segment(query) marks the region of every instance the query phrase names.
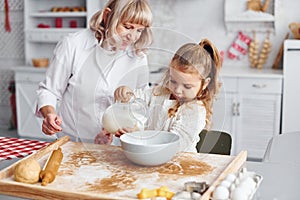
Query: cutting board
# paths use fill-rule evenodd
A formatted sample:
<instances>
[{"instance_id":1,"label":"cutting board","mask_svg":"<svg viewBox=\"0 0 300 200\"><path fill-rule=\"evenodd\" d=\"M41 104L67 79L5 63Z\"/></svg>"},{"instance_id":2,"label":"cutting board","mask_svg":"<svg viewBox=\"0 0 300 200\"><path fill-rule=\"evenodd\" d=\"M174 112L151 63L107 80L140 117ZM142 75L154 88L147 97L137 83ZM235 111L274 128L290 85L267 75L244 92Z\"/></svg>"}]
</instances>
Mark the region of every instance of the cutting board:
<instances>
[{"instance_id":1,"label":"cutting board","mask_svg":"<svg viewBox=\"0 0 300 200\"><path fill-rule=\"evenodd\" d=\"M31 184L22 183L14 181L13 176L13 171L16 163L0 171L0 193L20 197L38 199L104 199L137 199L136 195L140 192L142 188L154 189L162 186L166 186L173 192L177 192L183 190L185 182L192 181L200 182L204 181L211 186L201 198L201 200L209 200L214 187L229 173L238 171L246 160L247 154L244 150L236 156L229 156L212 154L192 153L183 152L178 154L170 161L161 166L151 167L144 167L131 163L125 156L121 148L114 146L71 142L67 142L61 146L64 156L56 178L53 182L46 186L41 186L41 183ZM52 150L56 149L57 146L50 145L23 159L19 162L30 157L36 158L43 167Z\"/></svg>"}]
</instances>

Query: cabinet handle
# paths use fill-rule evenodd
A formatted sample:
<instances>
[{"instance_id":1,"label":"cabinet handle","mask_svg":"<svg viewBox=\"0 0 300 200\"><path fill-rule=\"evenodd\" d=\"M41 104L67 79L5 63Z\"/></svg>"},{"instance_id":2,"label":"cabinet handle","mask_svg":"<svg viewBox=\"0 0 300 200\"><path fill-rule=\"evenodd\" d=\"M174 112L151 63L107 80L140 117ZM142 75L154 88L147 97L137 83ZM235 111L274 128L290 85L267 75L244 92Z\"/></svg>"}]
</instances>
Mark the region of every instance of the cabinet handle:
<instances>
[{"instance_id":1,"label":"cabinet handle","mask_svg":"<svg viewBox=\"0 0 300 200\"><path fill-rule=\"evenodd\" d=\"M237 115L236 114L236 104L234 103L233 102L232 111L233 116Z\"/></svg>"},{"instance_id":2,"label":"cabinet handle","mask_svg":"<svg viewBox=\"0 0 300 200\"><path fill-rule=\"evenodd\" d=\"M252 87L257 88L264 88L268 85L264 84L253 84Z\"/></svg>"},{"instance_id":3,"label":"cabinet handle","mask_svg":"<svg viewBox=\"0 0 300 200\"><path fill-rule=\"evenodd\" d=\"M288 48L287 51L300 51L300 49L298 48L292 48L294 49Z\"/></svg>"},{"instance_id":4,"label":"cabinet handle","mask_svg":"<svg viewBox=\"0 0 300 200\"><path fill-rule=\"evenodd\" d=\"M237 103L236 106L236 115L239 116L240 116L240 112L239 107L240 107L240 103Z\"/></svg>"}]
</instances>

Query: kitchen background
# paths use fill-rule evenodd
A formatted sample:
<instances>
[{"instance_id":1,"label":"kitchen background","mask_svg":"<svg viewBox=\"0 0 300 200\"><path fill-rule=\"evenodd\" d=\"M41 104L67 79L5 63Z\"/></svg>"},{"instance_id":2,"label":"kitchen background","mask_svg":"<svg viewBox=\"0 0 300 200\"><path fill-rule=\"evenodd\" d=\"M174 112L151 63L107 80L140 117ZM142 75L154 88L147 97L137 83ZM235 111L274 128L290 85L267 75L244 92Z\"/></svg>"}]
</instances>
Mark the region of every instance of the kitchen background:
<instances>
[{"instance_id":1,"label":"kitchen background","mask_svg":"<svg viewBox=\"0 0 300 200\"><path fill-rule=\"evenodd\" d=\"M267 12L258 14L250 11L246 11L247 0L150 0L154 16L154 27L155 41L152 48L150 49L149 60L151 71L159 71L161 67L165 67L172 53L182 44L186 42L198 42L203 38L208 38L215 43L224 56L223 70L231 70L231 68L251 69L247 54L244 56L242 50L233 50L234 42L246 42L238 38L239 33L243 34L253 39L253 31L256 30L256 37L261 45L270 32L269 38L272 45L270 53L262 69L253 69L250 73L259 74L266 70L271 70L278 52L287 33L290 33L290 39L293 35L287 26L292 22L300 22L300 17L299 13L300 1L288 0L271 0ZM51 4L46 0L8 0L9 9L5 10L5 0L0 0L0 71L0 129L9 129L12 125L12 116L11 101L12 93L8 89L14 79L14 73L18 67L23 69L24 66L33 70L25 73L32 73L33 78L37 70L43 75L45 69L36 69L32 66L31 58L35 57L46 56L50 57L57 39L45 38L49 41L37 41L31 31L33 24L37 23L34 18L41 18L52 25L45 16L40 16L44 13L34 15L33 12L38 10L45 9L45 7L51 8ZM99 8L103 7L105 0L73 0L72 5L77 3L85 5L87 10L86 15L70 16L79 19L77 25L84 27L90 16ZM53 5L70 6L70 1L64 0L62 1L54 1ZM282 74L282 60L277 67L278 68L274 74L279 74L276 78ZM9 33L5 28L5 20L9 20L11 28ZM42 37L44 29L40 28L35 37ZM151 79L156 80L160 74L152 74ZM276 109L276 118L280 118L280 109ZM75 31L70 28L64 31ZM260 20L252 20L258 16ZM50 14L48 18L55 19ZM45 48L45 46L50 46L50 50ZM231 57L228 56L231 51Z\"/></svg>"}]
</instances>

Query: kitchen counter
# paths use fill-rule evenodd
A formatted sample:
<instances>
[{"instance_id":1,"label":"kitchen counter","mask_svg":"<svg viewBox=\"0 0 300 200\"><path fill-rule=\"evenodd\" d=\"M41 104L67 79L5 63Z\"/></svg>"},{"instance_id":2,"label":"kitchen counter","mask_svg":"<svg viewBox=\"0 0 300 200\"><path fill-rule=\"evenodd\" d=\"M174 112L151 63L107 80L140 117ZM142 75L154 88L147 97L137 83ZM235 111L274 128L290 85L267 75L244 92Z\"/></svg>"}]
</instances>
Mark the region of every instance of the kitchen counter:
<instances>
[{"instance_id":1,"label":"kitchen counter","mask_svg":"<svg viewBox=\"0 0 300 200\"><path fill-rule=\"evenodd\" d=\"M268 78L282 78L283 76L283 70L265 69L266 68L260 69L253 68L247 67L241 67L233 66L235 67L229 66L223 66L220 72L220 75L226 77L245 77L256 78L254 77L261 78L259 77Z\"/></svg>"},{"instance_id":2,"label":"kitchen counter","mask_svg":"<svg viewBox=\"0 0 300 200\"><path fill-rule=\"evenodd\" d=\"M28 65L25 65L21 66L11 67L10 69L14 71L27 72L38 72L45 73L47 69L48 68L43 67L37 68L39 67L35 67Z\"/></svg>"},{"instance_id":3,"label":"kitchen counter","mask_svg":"<svg viewBox=\"0 0 300 200\"><path fill-rule=\"evenodd\" d=\"M221 69L220 74L221 78L224 77L230 77L237 78L235 77L254 78L277 78L282 79L283 77L283 70L276 70L268 68L259 69L247 67L227 66L223 66ZM163 71L163 68L151 72L150 70L150 82L152 83L156 83L160 81L163 75L164 70Z\"/></svg>"}]
</instances>

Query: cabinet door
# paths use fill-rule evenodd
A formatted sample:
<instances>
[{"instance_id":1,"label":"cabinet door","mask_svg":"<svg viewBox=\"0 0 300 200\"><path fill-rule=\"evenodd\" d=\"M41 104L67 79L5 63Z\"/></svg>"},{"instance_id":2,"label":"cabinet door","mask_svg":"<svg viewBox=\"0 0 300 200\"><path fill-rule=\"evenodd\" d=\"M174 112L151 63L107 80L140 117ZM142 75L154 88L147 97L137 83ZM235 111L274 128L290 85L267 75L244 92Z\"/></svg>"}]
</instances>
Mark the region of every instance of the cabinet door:
<instances>
[{"instance_id":1,"label":"cabinet door","mask_svg":"<svg viewBox=\"0 0 300 200\"><path fill-rule=\"evenodd\" d=\"M219 130L224 131L230 134L232 138L232 144L231 155L235 155L236 151L235 150L235 134L234 136L235 130L235 122L234 118L236 117L236 113L235 109L236 101L235 99L236 93L225 93L221 92L223 93L219 93L213 106L212 125L211 123L212 127L210 127L214 130Z\"/></svg>"},{"instance_id":2,"label":"cabinet door","mask_svg":"<svg viewBox=\"0 0 300 200\"><path fill-rule=\"evenodd\" d=\"M40 77L33 74L19 74L19 72L16 72L16 91L17 113L18 133L19 137L28 138L49 139L54 137L50 136L44 135L41 129L42 123L42 119L35 116L37 97L36 90L38 86L38 82L37 79L41 79L45 76L43 75Z\"/></svg>"},{"instance_id":3,"label":"cabinet door","mask_svg":"<svg viewBox=\"0 0 300 200\"><path fill-rule=\"evenodd\" d=\"M300 59L300 40L293 41L288 39L285 43L284 60L284 77L283 92L282 127L282 133L296 132L300 131L300 125L299 121L300 113L300 96L299 77L300 69L299 65Z\"/></svg>"},{"instance_id":4,"label":"cabinet door","mask_svg":"<svg viewBox=\"0 0 300 200\"><path fill-rule=\"evenodd\" d=\"M238 99L239 104L238 111L240 116L235 119L237 120L236 127L236 148L237 152L244 150L248 150L248 158L252 158L259 159L263 158L267 145L272 136L279 133L280 127L280 113L281 95L273 94L269 95L247 94L239 94Z\"/></svg>"}]
</instances>

